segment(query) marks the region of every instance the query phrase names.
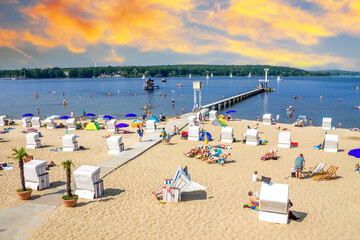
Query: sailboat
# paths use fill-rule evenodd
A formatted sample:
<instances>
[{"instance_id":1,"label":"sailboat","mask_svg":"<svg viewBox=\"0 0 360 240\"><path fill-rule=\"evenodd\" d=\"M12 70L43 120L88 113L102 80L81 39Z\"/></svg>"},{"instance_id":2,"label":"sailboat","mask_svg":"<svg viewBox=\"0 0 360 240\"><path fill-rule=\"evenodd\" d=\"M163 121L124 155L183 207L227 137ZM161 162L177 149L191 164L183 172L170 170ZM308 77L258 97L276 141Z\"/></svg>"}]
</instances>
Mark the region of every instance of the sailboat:
<instances>
[{"instance_id":1,"label":"sailboat","mask_svg":"<svg viewBox=\"0 0 360 240\"><path fill-rule=\"evenodd\" d=\"M230 78L234 77L233 76L231 72L230 74Z\"/></svg>"},{"instance_id":2,"label":"sailboat","mask_svg":"<svg viewBox=\"0 0 360 240\"><path fill-rule=\"evenodd\" d=\"M213 77L213 73L211 73L211 77Z\"/></svg>"},{"instance_id":3,"label":"sailboat","mask_svg":"<svg viewBox=\"0 0 360 240\"><path fill-rule=\"evenodd\" d=\"M206 79L209 79L209 75L207 73Z\"/></svg>"},{"instance_id":4,"label":"sailboat","mask_svg":"<svg viewBox=\"0 0 360 240\"><path fill-rule=\"evenodd\" d=\"M192 77L190 73L189 76L190 79Z\"/></svg>"},{"instance_id":5,"label":"sailboat","mask_svg":"<svg viewBox=\"0 0 360 240\"><path fill-rule=\"evenodd\" d=\"M283 79L282 80L278 74L277 81L282 81Z\"/></svg>"},{"instance_id":6,"label":"sailboat","mask_svg":"<svg viewBox=\"0 0 360 240\"><path fill-rule=\"evenodd\" d=\"M251 78L251 72L249 72L248 77L249 78Z\"/></svg>"},{"instance_id":7,"label":"sailboat","mask_svg":"<svg viewBox=\"0 0 360 240\"><path fill-rule=\"evenodd\" d=\"M141 79L145 79L146 78L145 75L144 73Z\"/></svg>"}]
</instances>

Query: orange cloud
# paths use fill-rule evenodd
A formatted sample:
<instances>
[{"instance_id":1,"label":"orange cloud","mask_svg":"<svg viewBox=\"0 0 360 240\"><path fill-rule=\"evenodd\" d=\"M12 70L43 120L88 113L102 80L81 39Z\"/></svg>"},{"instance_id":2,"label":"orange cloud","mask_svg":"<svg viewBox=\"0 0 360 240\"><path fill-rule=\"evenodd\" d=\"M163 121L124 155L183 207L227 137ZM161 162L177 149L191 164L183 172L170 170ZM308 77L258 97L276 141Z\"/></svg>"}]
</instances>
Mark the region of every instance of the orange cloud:
<instances>
[{"instance_id":1,"label":"orange cloud","mask_svg":"<svg viewBox=\"0 0 360 240\"><path fill-rule=\"evenodd\" d=\"M104 58L99 61L110 62L115 62L120 63L124 62L124 58L117 55L116 51L114 49L112 50L111 51L110 55L105 58Z\"/></svg>"}]
</instances>

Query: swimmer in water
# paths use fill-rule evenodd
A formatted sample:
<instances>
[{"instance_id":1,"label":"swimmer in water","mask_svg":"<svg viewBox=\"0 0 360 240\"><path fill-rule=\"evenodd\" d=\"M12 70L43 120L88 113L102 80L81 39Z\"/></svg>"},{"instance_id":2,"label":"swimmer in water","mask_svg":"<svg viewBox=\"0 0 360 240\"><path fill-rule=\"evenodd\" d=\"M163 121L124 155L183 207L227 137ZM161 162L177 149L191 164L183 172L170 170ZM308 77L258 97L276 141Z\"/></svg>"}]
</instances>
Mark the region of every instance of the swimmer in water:
<instances>
[{"instance_id":1,"label":"swimmer in water","mask_svg":"<svg viewBox=\"0 0 360 240\"><path fill-rule=\"evenodd\" d=\"M90 91L90 96L92 99L92 93Z\"/></svg>"},{"instance_id":2,"label":"swimmer in water","mask_svg":"<svg viewBox=\"0 0 360 240\"><path fill-rule=\"evenodd\" d=\"M110 96L111 96L111 92L108 92L107 95Z\"/></svg>"},{"instance_id":3,"label":"swimmer in water","mask_svg":"<svg viewBox=\"0 0 360 240\"><path fill-rule=\"evenodd\" d=\"M136 96L137 96L137 93L133 94Z\"/></svg>"},{"instance_id":4,"label":"swimmer in water","mask_svg":"<svg viewBox=\"0 0 360 240\"><path fill-rule=\"evenodd\" d=\"M320 96L320 100L322 100L322 96Z\"/></svg>"},{"instance_id":5,"label":"swimmer in water","mask_svg":"<svg viewBox=\"0 0 360 240\"><path fill-rule=\"evenodd\" d=\"M147 104L145 104L144 108L146 111L148 107Z\"/></svg>"},{"instance_id":6,"label":"swimmer in water","mask_svg":"<svg viewBox=\"0 0 360 240\"><path fill-rule=\"evenodd\" d=\"M174 98L173 100L172 98L172 104L176 103L175 102Z\"/></svg>"},{"instance_id":7,"label":"swimmer in water","mask_svg":"<svg viewBox=\"0 0 360 240\"><path fill-rule=\"evenodd\" d=\"M128 95L129 94L132 92L128 91Z\"/></svg>"},{"instance_id":8,"label":"swimmer in water","mask_svg":"<svg viewBox=\"0 0 360 240\"><path fill-rule=\"evenodd\" d=\"M341 97L340 99L339 97L338 102L342 102Z\"/></svg>"}]
</instances>

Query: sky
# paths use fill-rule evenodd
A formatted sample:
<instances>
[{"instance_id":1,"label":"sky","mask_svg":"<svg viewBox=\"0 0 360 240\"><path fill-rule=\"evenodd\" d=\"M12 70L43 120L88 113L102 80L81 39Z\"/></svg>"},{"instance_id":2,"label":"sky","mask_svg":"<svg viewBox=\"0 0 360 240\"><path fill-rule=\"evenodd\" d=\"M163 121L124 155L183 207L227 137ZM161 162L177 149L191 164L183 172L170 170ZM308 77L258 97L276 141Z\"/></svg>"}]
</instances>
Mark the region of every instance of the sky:
<instances>
[{"instance_id":1,"label":"sky","mask_svg":"<svg viewBox=\"0 0 360 240\"><path fill-rule=\"evenodd\" d=\"M26 0L0 0L0 69L14 69L44 67L71 67L104 66L186 64L265 64L295 67L309 70L330 69L339 69L360 71L360 0L210 0Z\"/></svg>"}]
</instances>

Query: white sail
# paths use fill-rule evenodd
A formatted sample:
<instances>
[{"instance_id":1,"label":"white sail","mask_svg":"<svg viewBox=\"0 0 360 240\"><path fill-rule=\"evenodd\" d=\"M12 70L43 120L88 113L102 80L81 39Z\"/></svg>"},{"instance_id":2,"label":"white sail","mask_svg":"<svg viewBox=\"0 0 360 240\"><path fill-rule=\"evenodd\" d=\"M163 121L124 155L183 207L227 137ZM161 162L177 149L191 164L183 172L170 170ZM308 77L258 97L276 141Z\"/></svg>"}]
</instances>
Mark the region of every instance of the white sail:
<instances>
[{"instance_id":1,"label":"white sail","mask_svg":"<svg viewBox=\"0 0 360 240\"><path fill-rule=\"evenodd\" d=\"M230 74L230 78L234 77L233 76L231 72Z\"/></svg>"},{"instance_id":2,"label":"white sail","mask_svg":"<svg viewBox=\"0 0 360 240\"><path fill-rule=\"evenodd\" d=\"M189 74L189 78L193 77L191 76L193 75Z\"/></svg>"},{"instance_id":3,"label":"white sail","mask_svg":"<svg viewBox=\"0 0 360 240\"><path fill-rule=\"evenodd\" d=\"M251 73L250 71L248 77L251 78Z\"/></svg>"},{"instance_id":4,"label":"white sail","mask_svg":"<svg viewBox=\"0 0 360 240\"><path fill-rule=\"evenodd\" d=\"M141 79L145 79L146 78L145 75L144 73Z\"/></svg>"},{"instance_id":5,"label":"white sail","mask_svg":"<svg viewBox=\"0 0 360 240\"><path fill-rule=\"evenodd\" d=\"M206 79L209 79L209 75L207 73Z\"/></svg>"},{"instance_id":6,"label":"white sail","mask_svg":"<svg viewBox=\"0 0 360 240\"><path fill-rule=\"evenodd\" d=\"M213 73L211 73L211 77L213 77Z\"/></svg>"}]
</instances>

